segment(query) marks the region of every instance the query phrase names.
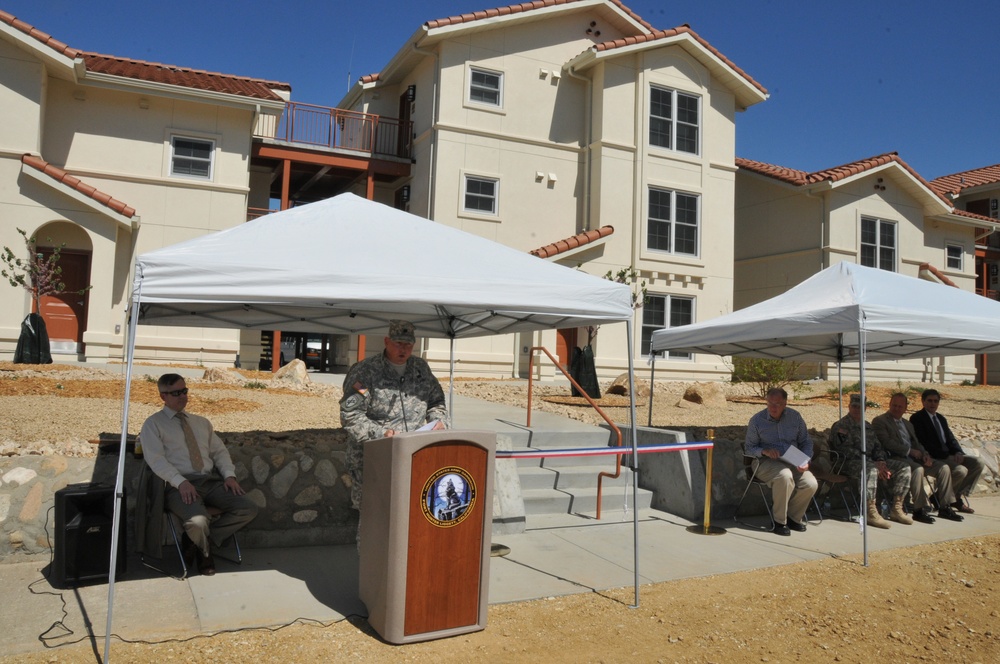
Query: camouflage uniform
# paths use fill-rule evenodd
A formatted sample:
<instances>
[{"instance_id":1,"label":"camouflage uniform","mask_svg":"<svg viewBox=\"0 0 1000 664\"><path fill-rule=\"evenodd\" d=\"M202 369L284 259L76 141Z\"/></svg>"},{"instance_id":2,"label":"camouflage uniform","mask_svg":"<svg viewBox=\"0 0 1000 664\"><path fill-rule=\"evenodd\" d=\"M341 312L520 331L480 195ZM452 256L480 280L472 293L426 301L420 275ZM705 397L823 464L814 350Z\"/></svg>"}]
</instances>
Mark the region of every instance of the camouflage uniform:
<instances>
[{"instance_id":1,"label":"camouflage uniform","mask_svg":"<svg viewBox=\"0 0 1000 664\"><path fill-rule=\"evenodd\" d=\"M867 478L866 477L867 501L875 500L878 477L876 463L884 460L892 475L887 481L892 496L905 496L909 490L911 478L910 468L904 460L888 459L885 450L880 443L871 424L865 421L865 434L868 453ZM850 415L846 415L831 427L829 446L831 450L837 452L845 462L840 473L850 478L855 487L861 472L862 456L861 427Z\"/></svg>"},{"instance_id":2,"label":"camouflage uniform","mask_svg":"<svg viewBox=\"0 0 1000 664\"><path fill-rule=\"evenodd\" d=\"M340 406L341 423L349 435L346 464L353 482L351 495L353 508L360 509L362 482L363 446L364 441L382 438L388 428L398 432L411 431L437 419L448 425L448 414L443 391L437 379L432 373L425 360L410 356L401 376L383 353L357 363L351 367L345 378Z\"/></svg>"}]
</instances>

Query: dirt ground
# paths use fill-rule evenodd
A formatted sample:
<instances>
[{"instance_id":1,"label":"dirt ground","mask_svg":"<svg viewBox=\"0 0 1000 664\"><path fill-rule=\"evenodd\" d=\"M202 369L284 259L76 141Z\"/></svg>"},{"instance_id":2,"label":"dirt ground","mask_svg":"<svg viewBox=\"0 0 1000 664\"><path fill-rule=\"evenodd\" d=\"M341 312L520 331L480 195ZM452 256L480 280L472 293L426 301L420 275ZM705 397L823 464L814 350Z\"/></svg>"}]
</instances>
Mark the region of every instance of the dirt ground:
<instances>
[{"instance_id":1,"label":"dirt ground","mask_svg":"<svg viewBox=\"0 0 1000 664\"><path fill-rule=\"evenodd\" d=\"M1000 660L1000 535L872 553L866 568L858 555L642 587L640 607L632 609L632 588L489 607L487 630L448 639L401 646L385 645L360 617L331 624L296 624L279 628L246 630L157 643L112 643L113 662L234 662L257 661L312 662L338 659L384 662L478 661L501 662L947 662L992 663ZM0 444L28 436L13 409L50 408L58 398L63 428L46 430L46 441L58 451L60 441L92 438L100 425L84 415L98 403L121 397L122 385L104 374L49 365L27 373L23 365L0 364ZM274 414L273 403L292 409L303 426L317 426L312 418L334 418L331 399L340 396L336 387L301 389L224 385L188 380L201 399L190 407L200 413L238 409L239 425L258 430ZM727 386L729 408L707 411L675 406L684 385L657 386L653 424L717 429L732 432L763 404L742 386ZM998 388L948 386L943 387L943 410L966 436L999 440L1000 394ZM828 427L837 417L837 400L826 384L794 388L793 406L799 408L812 428ZM525 398L523 382L459 381L455 391L505 402ZM0 657L0 662L98 662L92 645L82 643L25 656ZM133 383L133 400L155 409L157 394L140 380ZM868 391L880 412L898 385L883 385ZM586 419L575 407L538 400L535 407ZM544 388L541 395L566 392L564 388ZM50 421L51 415L36 410L32 416ZM313 414L321 399L323 414ZM246 376L264 382L268 376ZM645 424L646 410L637 419Z\"/></svg>"}]
</instances>

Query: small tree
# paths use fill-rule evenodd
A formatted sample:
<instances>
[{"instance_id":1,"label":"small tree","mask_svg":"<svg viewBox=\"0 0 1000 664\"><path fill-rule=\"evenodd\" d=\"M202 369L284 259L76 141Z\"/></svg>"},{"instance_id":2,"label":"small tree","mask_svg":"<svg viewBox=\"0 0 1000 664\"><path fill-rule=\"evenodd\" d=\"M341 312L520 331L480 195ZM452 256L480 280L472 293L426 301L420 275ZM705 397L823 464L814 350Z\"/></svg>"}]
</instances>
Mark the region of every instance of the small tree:
<instances>
[{"instance_id":1,"label":"small tree","mask_svg":"<svg viewBox=\"0 0 1000 664\"><path fill-rule=\"evenodd\" d=\"M647 292L646 281L640 278L637 270L633 266L619 269L617 272L610 270L604 275L604 279L629 286L631 290L631 301L633 310L638 310L647 302ZM588 346L596 338L599 326L588 326Z\"/></svg>"},{"instance_id":2,"label":"small tree","mask_svg":"<svg viewBox=\"0 0 1000 664\"><path fill-rule=\"evenodd\" d=\"M737 356L733 358L732 382L741 382L754 384L757 394L762 397L766 397L768 391L772 388L782 388L796 380L801 363L776 359L741 357Z\"/></svg>"},{"instance_id":3,"label":"small tree","mask_svg":"<svg viewBox=\"0 0 1000 664\"><path fill-rule=\"evenodd\" d=\"M41 297L48 295L53 295L65 292L66 286L61 277L62 269L58 265L61 250L66 244L55 247L47 258L37 250L35 236L29 237L26 232L18 227L17 232L24 238L28 257L24 259L18 257L9 247L4 246L1 258L6 267L0 269L0 274L14 287L22 287L31 294L35 312L41 313ZM91 287L89 286L78 293L82 294Z\"/></svg>"}]
</instances>

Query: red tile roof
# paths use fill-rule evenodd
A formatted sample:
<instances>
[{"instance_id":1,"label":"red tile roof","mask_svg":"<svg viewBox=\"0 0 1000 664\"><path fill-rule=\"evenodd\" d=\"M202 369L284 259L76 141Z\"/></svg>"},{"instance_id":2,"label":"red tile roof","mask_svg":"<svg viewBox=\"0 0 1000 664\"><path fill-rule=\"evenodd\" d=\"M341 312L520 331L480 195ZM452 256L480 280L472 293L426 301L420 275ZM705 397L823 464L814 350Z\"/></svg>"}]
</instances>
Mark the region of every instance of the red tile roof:
<instances>
[{"instance_id":1,"label":"red tile roof","mask_svg":"<svg viewBox=\"0 0 1000 664\"><path fill-rule=\"evenodd\" d=\"M80 51L72 48L6 12L0 11L0 20L28 35L60 54L73 59L83 57L87 71L152 82L271 101L283 101L273 90L291 91L291 87L288 83L224 74L149 62L133 59Z\"/></svg>"},{"instance_id":2,"label":"red tile roof","mask_svg":"<svg viewBox=\"0 0 1000 664\"><path fill-rule=\"evenodd\" d=\"M767 176L797 185L804 185L827 181L836 182L893 162L897 164L930 190L930 191L950 205L947 200L931 187L929 183L900 158L896 152L890 152L827 169L817 171L810 173L740 158L736 158L736 166Z\"/></svg>"},{"instance_id":3,"label":"red tile roof","mask_svg":"<svg viewBox=\"0 0 1000 664\"><path fill-rule=\"evenodd\" d=\"M943 194L959 195L963 189L984 185L1000 183L1000 164L962 172L937 178L931 181L931 186Z\"/></svg>"},{"instance_id":4,"label":"red tile roof","mask_svg":"<svg viewBox=\"0 0 1000 664\"><path fill-rule=\"evenodd\" d=\"M0 10L0 21L8 24L26 34L30 36L59 53L73 59L79 56L80 52L57 40L49 35L18 19L12 15L4 11Z\"/></svg>"},{"instance_id":5,"label":"red tile roof","mask_svg":"<svg viewBox=\"0 0 1000 664\"><path fill-rule=\"evenodd\" d=\"M89 72L100 73L140 80L259 99L283 101L273 90L278 89L290 91L291 87L286 83L231 75L108 55L86 52L82 54Z\"/></svg>"},{"instance_id":6,"label":"red tile roof","mask_svg":"<svg viewBox=\"0 0 1000 664\"><path fill-rule=\"evenodd\" d=\"M62 169L52 165L40 157L29 154L24 154L21 159L22 163L35 169L47 175L53 179L75 190L109 208L115 212L126 217L131 218L135 216L136 210L132 207L89 185Z\"/></svg>"},{"instance_id":7,"label":"red tile roof","mask_svg":"<svg viewBox=\"0 0 1000 664\"><path fill-rule=\"evenodd\" d=\"M929 272L938 279L945 285L951 286L957 288L958 286L938 269L929 263L921 263L918 269L921 271L925 271Z\"/></svg>"},{"instance_id":8,"label":"red tile roof","mask_svg":"<svg viewBox=\"0 0 1000 664\"><path fill-rule=\"evenodd\" d=\"M505 16L553 6L572 4L583 0L536 0L532 2L526 2L503 7L472 12L446 18L427 21L424 25L430 29L437 28L501 16ZM618 0L607 0L620 8L623 12L649 30L655 30L652 26Z\"/></svg>"},{"instance_id":9,"label":"red tile roof","mask_svg":"<svg viewBox=\"0 0 1000 664\"><path fill-rule=\"evenodd\" d=\"M891 152L812 173L783 167L737 157L735 162L738 167L794 185L801 186L823 182L836 182L890 163L896 163L923 185L935 196L947 204L950 209L950 213L972 219L996 223L996 220L980 215L956 209L940 189L936 188L917 173L895 152Z\"/></svg>"},{"instance_id":10,"label":"red tile roof","mask_svg":"<svg viewBox=\"0 0 1000 664\"><path fill-rule=\"evenodd\" d=\"M530 254L543 258L548 258L593 242L599 239L613 234L614 229L611 225L606 225L594 230L590 230L544 246L529 252Z\"/></svg>"},{"instance_id":11,"label":"red tile roof","mask_svg":"<svg viewBox=\"0 0 1000 664\"><path fill-rule=\"evenodd\" d=\"M827 169L816 171L811 173L807 172L740 158L736 158L737 166L757 173L797 185L806 185L825 181L836 182L892 162L896 162L915 177L929 187L928 183L914 171L901 159L896 152L891 152Z\"/></svg>"},{"instance_id":12,"label":"red tile roof","mask_svg":"<svg viewBox=\"0 0 1000 664\"><path fill-rule=\"evenodd\" d=\"M767 94L767 90L753 78L695 32L687 24L668 30L655 30L650 34L645 35L631 36L598 44L595 47L597 51L605 51L637 44L646 43L677 36L681 34L688 34L705 48L712 53L748 82L762 92Z\"/></svg>"}]
</instances>

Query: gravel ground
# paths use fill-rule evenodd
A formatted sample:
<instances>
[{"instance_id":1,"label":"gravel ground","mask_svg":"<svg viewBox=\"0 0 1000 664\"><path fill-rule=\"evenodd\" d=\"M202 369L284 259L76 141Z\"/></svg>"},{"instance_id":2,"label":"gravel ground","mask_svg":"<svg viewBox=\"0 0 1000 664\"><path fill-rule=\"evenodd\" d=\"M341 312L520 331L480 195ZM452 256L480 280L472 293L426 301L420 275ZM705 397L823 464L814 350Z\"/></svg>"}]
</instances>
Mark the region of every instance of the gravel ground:
<instances>
[{"instance_id":1,"label":"gravel ground","mask_svg":"<svg viewBox=\"0 0 1000 664\"><path fill-rule=\"evenodd\" d=\"M640 609L630 609L632 588L490 607L487 630L470 635L404 646L382 644L363 620L351 620L329 625L294 625L274 630L249 630L155 644L115 644L115 661L247 662L258 661L314 662L342 658L358 661L637 662L1000 662L1000 615L996 599L1000 590L1000 535L872 553L868 568L852 556L644 587ZM53 365L32 368L0 363L0 454L93 454L92 438L120 428L123 377L113 372ZM210 415L220 431L327 429L339 427L335 405L341 390L327 386L272 386L269 374L225 372L214 381L192 380L191 410ZM729 399L725 408L676 406L686 385L657 384L653 425L698 429L715 428L718 435L739 437L742 425L764 404L747 385L724 386ZM944 386L942 408L959 437L1000 440L1000 388ZM793 386L793 403L813 429L824 430L838 417L837 399L827 394L830 384ZM457 393L519 405L525 404L526 385L519 381L456 381ZM94 662L94 649L81 644L27 656L0 658L0 662ZM565 387L539 386L534 407L593 422L587 409L552 401L565 401ZM132 432L159 406L154 384L140 378L132 386ZM877 385L868 390L880 413L896 385ZM628 410L602 398L616 422L625 421ZM637 420L644 424L649 416L644 403Z\"/></svg>"}]
</instances>

